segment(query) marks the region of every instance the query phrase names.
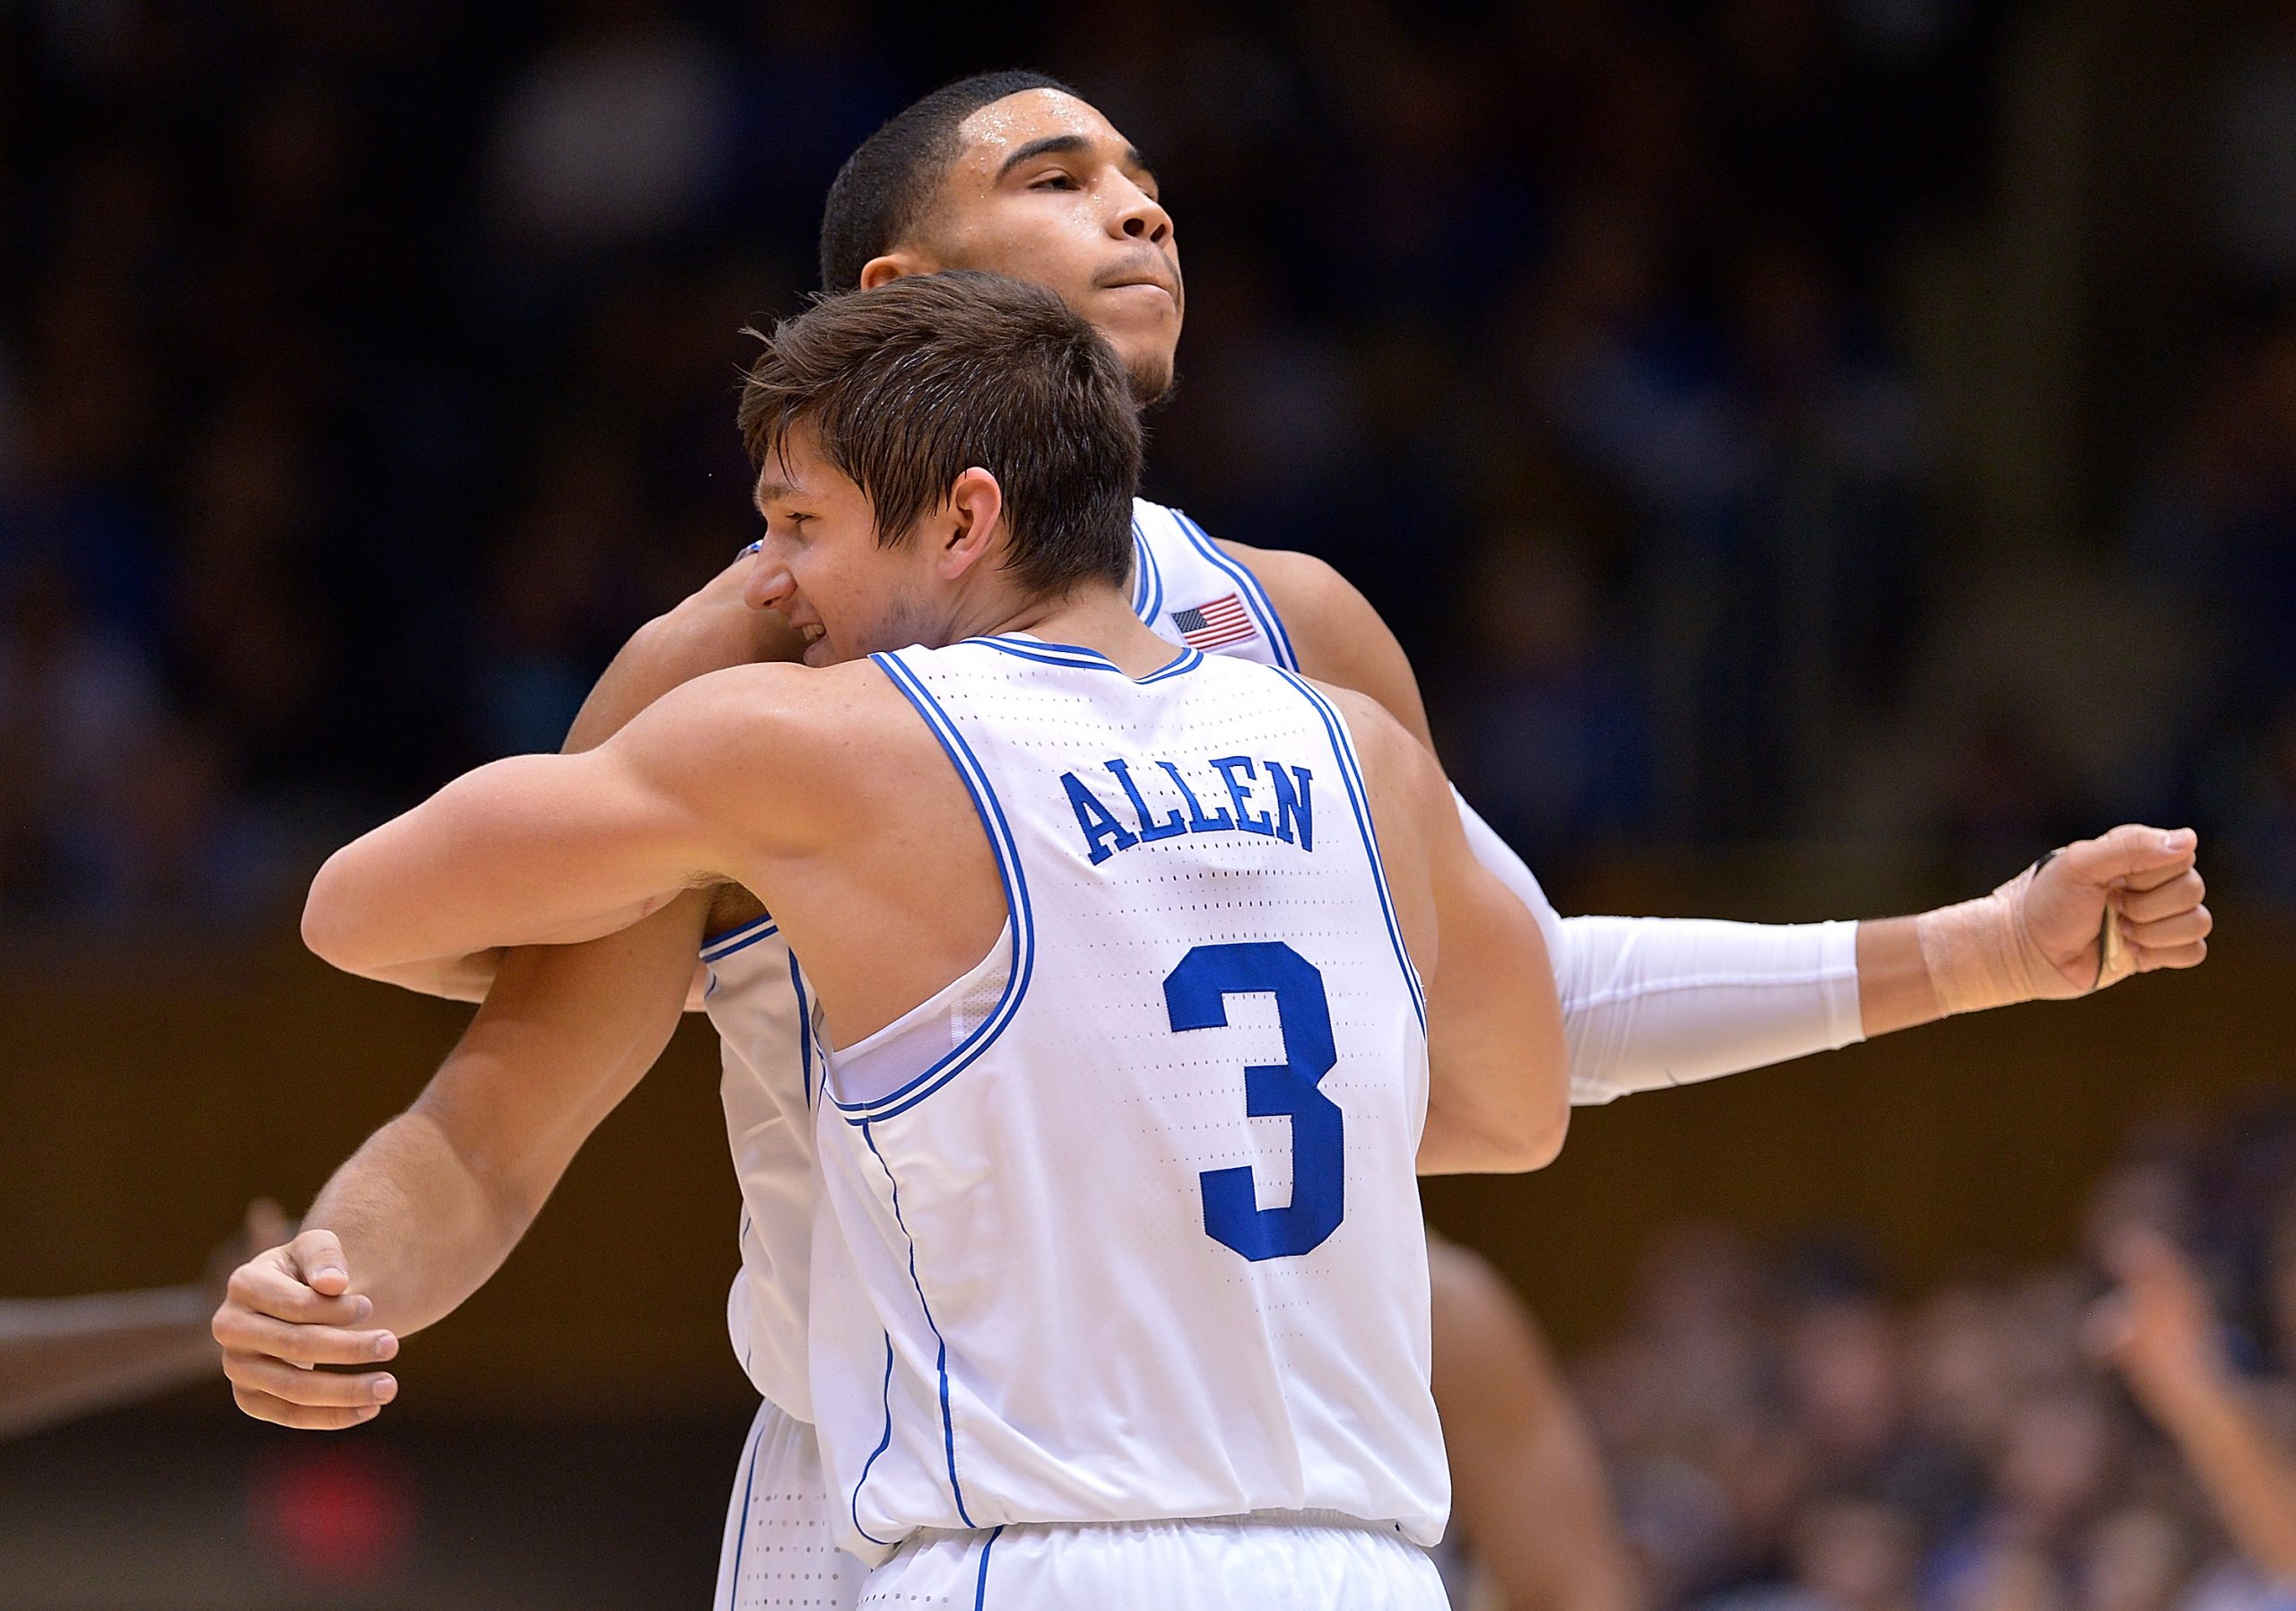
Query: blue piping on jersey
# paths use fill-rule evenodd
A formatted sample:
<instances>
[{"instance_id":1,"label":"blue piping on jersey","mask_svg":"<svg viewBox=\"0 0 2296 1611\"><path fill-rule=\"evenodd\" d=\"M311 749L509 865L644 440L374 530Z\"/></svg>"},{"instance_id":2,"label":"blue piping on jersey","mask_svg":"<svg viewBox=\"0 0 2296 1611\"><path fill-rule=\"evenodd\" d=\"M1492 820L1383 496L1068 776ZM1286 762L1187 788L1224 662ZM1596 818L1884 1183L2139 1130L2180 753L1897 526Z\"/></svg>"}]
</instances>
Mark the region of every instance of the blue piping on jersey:
<instances>
[{"instance_id":1,"label":"blue piping on jersey","mask_svg":"<svg viewBox=\"0 0 2296 1611\"><path fill-rule=\"evenodd\" d=\"M1280 618L1257 579L1245 567L1222 553L1196 523L1183 512L1174 509L1170 512L1190 541L1206 560L1237 582L1253 613L1258 616L1281 669L1298 671L1300 664Z\"/></svg>"},{"instance_id":2,"label":"blue piping on jersey","mask_svg":"<svg viewBox=\"0 0 2296 1611\"><path fill-rule=\"evenodd\" d=\"M1010 656L1045 664L1073 668L1118 672L1118 668L1103 656L1095 651L1074 646L1040 642L1035 640L1004 637L984 637L963 640L996 649Z\"/></svg>"},{"instance_id":3,"label":"blue piping on jersey","mask_svg":"<svg viewBox=\"0 0 2296 1611\"><path fill-rule=\"evenodd\" d=\"M792 951L787 957L790 979L797 1006L800 1040L801 1067L806 1104L810 1110L813 1105L813 1041L811 1025L811 1008L796 958Z\"/></svg>"},{"instance_id":4,"label":"blue piping on jersey","mask_svg":"<svg viewBox=\"0 0 2296 1611\"><path fill-rule=\"evenodd\" d=\"M956 1510L966 1527L975 1526L966 1509L958 1476L953 1442L953 1423L950 1406L950 1389L946 1343L932 1317L917 1267L917 1246L900 1208L897 1180L876 1145L866 1120L859 1126L865 1143L888 1177L892 1210L909 1248L909 1272L924 1316L938 1344L936 1365L939 1380L939 1398L944 1425L947 1463Z\"/></svg>"},{"instance_id":5,"label":"blue piping on jersey","mask_svg":"<svg viewBox=\"0 0 2296 1611\"><path fill-rule=\"evenodd\" d=\"M883 1391L884 1429L879 1444L868 1458L856 1484L849 1503L849 1511L857 1532L870 1542L882 1546L889 1546L891 1542L868 1534L859 1522L857 1515L857 1499L876 1460L889 1446L891 1433L891 1420L890 1407L890 1384L893 1370L894 1354L889 1333L885 1333L886 1355Z\"/></svg>"},{"instance_id":6,"label":"blue piping on jersey","mask_svg":"<svg viewBox=\"0 0 2296 1611\"><path fill-rule=\"evenodd\" d=\"M974 1611L984 1611L986 1582L991 1549L1004 1528L1001 1524L992 1530L983 1546L977 1583Z\"/></svg>"},{"instance_id":7,"label":"blue piping on jersey","mask_svg":"<svg viewBox=\"0 0 2296 1611\"><path fill-rule=\"evenodd\" d=\"M1081 646L1044 642L1032 639L1001 634L962 640L993 649L1015 657L1065 667L1107 671L1124 676L1121 668L1099 651ZM1202 652L1184 646L1172 660L1134 681L1140 685L1187 673L1202 662Z\"/></svg>"},{"instance_id":8,"label":"blue piping on jersey","mask_svg":"<svg viewBox=\"0 0 2296 1611\"><path fill-rule=\"evenodd\" d=\"M958 1046L903 1086L866 1102L846 1103L831 1094L831 1099L853 1125L893 1117L928 1097L987 1050L1015 1016L1032 974L1034 950L1033 915L1016 842L987 773L951 719L915 675L893 655L878 653L870 657L908 699L936 736L967 788L998 862L1013 935L1013 957L1004 992L992 1012Z\"/></svg>"},{"instance_id":9,"label":"blue piping on jersey","mask_svg":"<svg viewBox=\"0 0 2296 1611\"><path fill-rule=\"evenodd\" d=\"M778 933L778 921L769 915L704 941L700 952L700 959L706 962L713 962L733 954Z\"/></svg>"},{"instance_id":10,"label":"blue piping on jersey","mask_svg":"<svg viewBox=\"0 0 2296 1611\"><path fill-rule=\"evenodd\" d=\"M1144 623L1152 623L1161 613L1165 593L1163 580L1152 547L1135 514L1131 525L1135 543L1135 565L1138 585L1135 589L1134 609Z\"/></svg>"},{"instance_id":11,"label":"blue piping on jersey","mask_svg":"<svg viewBox=\"0 0 2296 1611\"><path fill-rule=\"evenodd\" d=\"M728 1578L729 1598L726 1603L726 1611L736 1611L740 1602L740 1570L749 1528L751 1500L759 1458L761 1454L765 1427L765 1406L761 1406L752 1428L750 1450L740 1506L736 1546Z\"/></svg>"},{"instance_id":12,"label":"blue piping on jersey","mask_svg":"<svg viewBox=\"0 0 2296 1611\"><path fill-rule=\"evenodd\" d=\"M1279 673L1311 703L1326 727L1370 860L1384 918L1396 957L1409 988L1423 1037L1426 1031L1426 1013L1422 984L1405 946L1395 911L1368 802L1368 794L1344 726L1336 710L1300 676L1281 669Z\"/></svg>"},{"instance_id":13,"label":"blue piping on jersey","mask_svg":"<svg viewBox=\"0 0 2296 1611\"><path fill-rule=\"evenodd\" d=\"M1202 664L1204 659L1203 651L1189 648L1184 649L1176 658L1163 666L1138 679L1137 683L1143 685L1185 675Z\"/></svg>"}]
</instances>

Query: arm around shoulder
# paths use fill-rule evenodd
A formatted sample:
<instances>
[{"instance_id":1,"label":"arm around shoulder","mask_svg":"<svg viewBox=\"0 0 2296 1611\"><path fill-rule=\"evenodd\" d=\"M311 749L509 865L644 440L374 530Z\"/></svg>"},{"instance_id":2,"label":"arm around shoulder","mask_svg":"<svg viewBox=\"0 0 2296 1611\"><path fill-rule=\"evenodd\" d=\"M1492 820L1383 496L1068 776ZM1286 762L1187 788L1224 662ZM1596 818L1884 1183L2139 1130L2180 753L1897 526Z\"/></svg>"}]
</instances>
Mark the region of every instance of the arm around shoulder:
<instances>
[{"instance_id":1,"label":"arm around shoulder","mask_svg":"<svg viewBox=\"0 0 2296 1611\"><path fill-rule=\"evenodd\" d=\"M352 972L375 973L424 957L462 954L494 946L572 942L614 931L661 908L688 886L728 873L728 825L722 804L736 785L754 798L761 788L754 754L770 745L780 684L795 668L757 666L713 674L674 690L600 747L576 754L517 756L480 768L332 856L314 881L302 921L305 941L323 958Z\"/></svg>"}]
</instances>

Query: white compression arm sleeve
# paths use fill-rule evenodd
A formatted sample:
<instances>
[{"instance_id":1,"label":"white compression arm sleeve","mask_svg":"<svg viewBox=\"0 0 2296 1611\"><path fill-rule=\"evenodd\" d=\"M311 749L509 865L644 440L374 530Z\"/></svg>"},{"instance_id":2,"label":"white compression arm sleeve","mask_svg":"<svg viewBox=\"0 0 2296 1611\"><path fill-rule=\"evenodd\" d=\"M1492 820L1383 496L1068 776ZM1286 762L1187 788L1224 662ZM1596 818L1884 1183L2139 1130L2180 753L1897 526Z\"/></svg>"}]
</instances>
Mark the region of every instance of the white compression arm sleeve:
<instances>
[{"instance_id":1,"label":"white compression arm sleeve","mask_svg":"<svg viewBox=\"0 0 2296 1611\"><path fill-rule=\"evenodd\" d=\"M1692 1083L1845 1046L1862 1039L1856 955L1856 923L1760 925L1714 920L1558 916L1527 866L1462 798L1460 814L1474 855L1528 906L1539 922L1552 963L1570 1049L1571 1099L1575 1105L1601 1105L1630 1093Z\"/></svg>"}]
</instances>

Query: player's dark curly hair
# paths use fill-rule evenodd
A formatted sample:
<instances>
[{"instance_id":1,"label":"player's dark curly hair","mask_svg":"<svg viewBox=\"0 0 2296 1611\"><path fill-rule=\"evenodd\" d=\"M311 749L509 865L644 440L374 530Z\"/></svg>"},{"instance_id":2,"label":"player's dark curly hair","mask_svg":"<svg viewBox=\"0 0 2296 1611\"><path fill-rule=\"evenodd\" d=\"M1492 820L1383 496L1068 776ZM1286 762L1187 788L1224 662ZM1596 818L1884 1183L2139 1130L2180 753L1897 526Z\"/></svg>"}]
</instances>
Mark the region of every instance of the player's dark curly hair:
<instances>
[{"instance_id":1,"label":"player's dark curly hair","mask_svg":"<svg viewBox=\"0 0 2296 1611\"><path fill-rule=\"evenodd\" d=\"M820 234L821 289L831 293L855 290L868 262L895 248L919 223L961 147L956 129L974 111L1013 94L1043 88L1075 94L1067 85L1044 74L1028 70L1003 70L976 74L945 85L909 106L874 132L842 165L828 193Z\"/></svg>"},{"instance_id":2,"label":"player's dark curly hair","mask_svg":"<svg viewBox=\"0 0 2296 1611\"><path fill-rule=\"evenodd\" d=\"M806 310L777 324L743 385L738 420L746 450L760 468L785 450L791 431L805 427L825 458L870 498L881 544L905 542L919 518L939 507L959 475L977 466L997 478L1009 543L1005 564L1032 597L1062 596L1086 580L1126 581L1134 558L1131 510L1142 472L1143 434L1122 364L1095 328L1048 290L995 274L952 272L904 277L875 289L819 297Z\"/></svg>"}]
</instances>

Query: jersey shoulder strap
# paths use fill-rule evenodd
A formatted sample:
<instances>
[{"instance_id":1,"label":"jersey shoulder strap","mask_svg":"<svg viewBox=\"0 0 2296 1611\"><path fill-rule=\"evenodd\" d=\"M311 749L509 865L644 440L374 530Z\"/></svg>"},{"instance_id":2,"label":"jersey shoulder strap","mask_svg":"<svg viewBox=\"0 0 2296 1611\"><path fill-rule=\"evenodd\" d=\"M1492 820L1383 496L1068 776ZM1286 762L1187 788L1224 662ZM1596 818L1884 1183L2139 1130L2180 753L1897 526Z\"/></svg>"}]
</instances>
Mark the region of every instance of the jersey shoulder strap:
<instances>
[{"instance_id":1,"label":"jersey shoulder strap","mask_svg":"<svg viewBox=\"0 0 2296 1611\"><path fill-rule=\"evenodd\" d=\"M1219 549L1204 529L1180 509L1137 499L1133 511L1135 548L1133 606L1144 623L1173 644L1297 670L1298 662L1283 624L1261 583L1246 566Z\"/></svg>"}]
</instances>

